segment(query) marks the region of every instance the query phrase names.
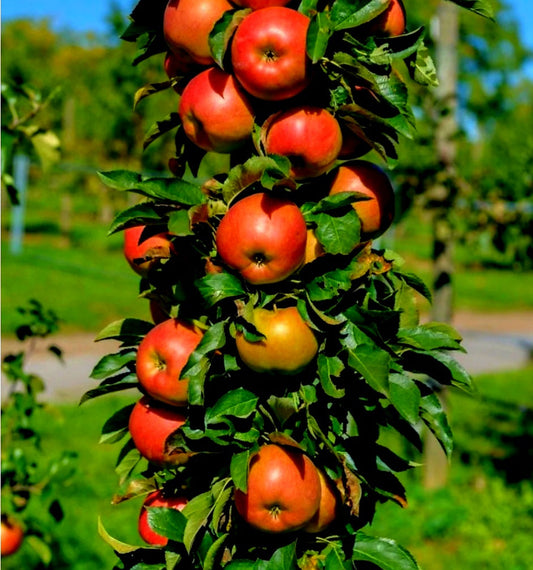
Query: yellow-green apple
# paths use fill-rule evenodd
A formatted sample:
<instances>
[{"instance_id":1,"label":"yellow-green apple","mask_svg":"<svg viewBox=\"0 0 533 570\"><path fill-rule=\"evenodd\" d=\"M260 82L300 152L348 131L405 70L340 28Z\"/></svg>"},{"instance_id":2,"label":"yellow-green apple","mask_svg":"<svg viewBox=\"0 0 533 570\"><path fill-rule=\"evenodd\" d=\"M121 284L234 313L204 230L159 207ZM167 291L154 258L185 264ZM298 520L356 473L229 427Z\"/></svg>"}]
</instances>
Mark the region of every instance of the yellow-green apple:
<instances>
[{"instance_id":1,"label":"yellow-green apple","mask_svg":"<svg viewBox=\"0 0 533 570\"><path fill-rule=\"evenodd\" d=\"M169 466L182 463L183 455L168 453L166 444L167 438L185 424L187 417L177 409L164 404L147 396L143 396L134 406L129 418L129 431L134 444L141 456L158 466Z\"/></svg>"},{"instance_id":2,"label":"yellow-green apple","mask_svg":"<svg viewBox=\"0 0 533 570\"><path fill-rule=\"evenodd\" d=\"M279 112L270 117L263 126L261 134L265 150L269 154L276 154L288 157L291 163L291 173L294 178L301 179L318 176L326 172L334 165L342 146L342 135L339 123L326 109L312 106L301 106Z\"/></svg>"},{"instance_id":3,"label":"yellow-green apple","mask_svg":"<svg viewBox=\"0 0 533 570\"><path fill-rule=\"evenodd\" d=\"M156 490L149 494L144 501L141 508L138 521L138 530L141 537L145 542L153 546L166 546L168 543L168 538L158 533L150 527L148 519L148 509L157 507L164 508L169 508L182 511L187 504L187 499L182 496L166 496L161 490Z\"/></svg>"},{"instance_id":4,"label":"yellow-green apple","mask_svg":"<svg viewBox=\"0 0 533 570\"><path fill-rule=\"evenodd\" d=\"M293 97L305 89L310 83L312 71L311 64L306 52L306 41L309 18L296 10L290 8L273 6L253 11L240 23L234 35L231 47L231 59L234 74L247 92L260 99L277 101Z\"/></svg>"},{"instance_id":5,"label":"yellow-green apple","mask_svg":"<svg viewBox=\"0 0 533 570\"><path fill-rule=\"evenodd\" d=\"M188 402L188 378L181 378L181 373L189 358L198 345L203 335L200 329L185 321L177 319L168 319L156 325L145 335L138 348L136 359L136 371L140 384L151 397L174 406L185 406Z\"/></svg>"},{"instance_id":6,"label":"yellow-green apple","mask_svg":"<svg viewBox=\"0 0 533 570\"><path fill-rule=\"evenodd\" d=\"M232 152L250 140L254 123L254 111L246 95L233 76L217 68L212 67L203 71L191 79L184 88L180 101L178 111L186 136L199 147L207 151L212 151L222 153Z\"/></svg>"},{"instance_id":7,"label":"yellow-green apple","mask_svg":"<svg viewBox=\"0 0 533 570\"><path fill-rule=\"evenodd\" d=\"M297 308L293 306L273 309L255 308L252 313L252 321L255 327L265 337L257 341L247 340L243 332L237 332L236 337L236 345L239 356L247 367L257 372L283 374L295 374L303 370L314 358L318 350L318 342L312 330L301 316Z\"/></svg>"},{"instance_id":8,"label":"yellow-green apple","mask_svg":"<svg viewBox=\"0 0 533 570\"><path fill-rule=\"evenodd\" d=\"M227 0L170 0L165 8L163 20L163 34L169 49L179 56L184 50L196 64L209 65L214 63L208 41L209 35L215 24L226 11L234 8Z\"/></svg>"},{"instance_id":9,"label":"yellow-green apple","mask_svg":"<svg viewBox=\"0 0 533 570\"><path fill-rule=\"evenodd\" d=\"M386 173L377 165L368 161L359 160L339 167L334 176L330 189L329 194L333 195L342 192L356 192L369 198L367 199L353 202L353 206L361 221L361 236L364 240L376 238L385 232L390 226L394 218L395 206L395 200L393 187Z\"/></svg>"},{"instance_id":10,"label":"yellow-green apple","mask_svg":"<svg viewBox=\"0 0 533 570\"><path fill-rule=\"evenodd\" d=\"M276 283L285 279L295 272L303 264L306 244L306 222L298 206L293 202L283 197L279 197L269 193L259 192L241 199L232 205L222 219L216 233L216 244L219 256L226 265L239 272L246 281L255 285Z\"/></svg>"},{"instance_id":11,"label":"yellow-green apple","mask_svg":"<svg viewBox=\"0 0 533 570\"><path fill-rule=\"evenodd\" d=\"M158 264L161 259L165 259L176 253L172 240L173 235L167 232L162 232L150 235L147 231L144 234L150 236L143 238L142 236L146 226L134 226L124 230L123 252L126 259L131 268L138 274L144 277L147 276L151 268Z\"/></svg>"},{"instance_id":12,"label":"yellow-green apple","mask_svg":"<svg viewBox=\"0 0 533 570\"><path fill-rule=\"evenodd\" d=\"M320 479L317 468L305 453L292 447L268 444L263 446L252 456L249 466L247 492L236 489L234 497L237 511L248 524L264 532L277 534L295 531L303 528L314 516L320 504L321 488Z\"/></svg>"}]
</instances>

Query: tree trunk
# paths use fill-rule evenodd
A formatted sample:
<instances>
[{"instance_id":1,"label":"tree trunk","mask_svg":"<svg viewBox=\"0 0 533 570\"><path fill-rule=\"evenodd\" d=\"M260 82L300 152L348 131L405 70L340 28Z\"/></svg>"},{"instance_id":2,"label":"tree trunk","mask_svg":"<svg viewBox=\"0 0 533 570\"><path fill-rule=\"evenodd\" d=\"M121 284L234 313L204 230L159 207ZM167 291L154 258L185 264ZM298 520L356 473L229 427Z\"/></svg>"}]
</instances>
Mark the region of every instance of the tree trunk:
<instances>
[{"instance_id":1,"label":"tree trunk","mask_svg":"<svg viewBox=\"0 0 533 570\"><path fill-rule=\"evenodd\" d=\"M453 232L449 219L449 212L453 205L457 191L455 166L456 154L456 146L455 139L458 129L456 113L457 109L458 57L458 7L448 2L442 2L438 9L437 16L438 36L436 40L437 50L436 57L439 74L439 85L437 93L438 114L436 128L436 150L438 162L441 166L441 175L429 193L433 214L433 303L431 316L434 321L451 322L453 311L453 293L452 286L453 264ZM449 464L444 452L433 435L428 433L426 439L424 453L424 487L432 489L443 487L447 483ZM446 401L446 392L442 389L440 397L444 406Z\"/></svg>"}]
</instances>

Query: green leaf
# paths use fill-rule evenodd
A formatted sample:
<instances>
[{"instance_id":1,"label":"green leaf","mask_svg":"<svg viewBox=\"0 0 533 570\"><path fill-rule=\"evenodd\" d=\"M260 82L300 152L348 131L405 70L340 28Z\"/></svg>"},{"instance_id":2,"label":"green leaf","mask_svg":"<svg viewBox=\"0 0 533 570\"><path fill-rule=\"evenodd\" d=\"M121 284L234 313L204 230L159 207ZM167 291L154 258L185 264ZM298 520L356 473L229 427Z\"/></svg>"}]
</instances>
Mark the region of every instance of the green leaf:
<instances>
[{"instance_id":1,"label":"green leaf","mask_svg":"<svg viewBox=\"0 0 533 570\"><path fill-rule=\"evenodd\" d=\"M317 225L315 232L317 238L324 248L327 253L348 255L360 241L360 221L355 211L352 209L340 216L336 216L323 213L318 214L312 218Z\"/></svg>"},{"instance_id":2,"label":"green leaf","mask_svg":"<svg viewBox=\"0 0 533 570\"><path fill-rule=\"evenodd\" d=\"M219 567L219 555L220 551L224 545L229 536L229 533L225 533L220 536L212 543L207 552L203 564L203 570L214 570Z\"/></svg>"},{"instance_id":3,"label":"green leaf","mask_svg":"<svg viewBox=\"0 0 533 570\"><path fill-rule=\"evenodd\" d=\"M494 11L490 0L448 0L460 6L467 9L482 16L492 20L494 19Z\"/></svg>"},{"instance_id":4,"label":"green leaf","mask_svg":"<svg viewBox=\"0 0 533 570\"><path fill-rule=\"evenodd\" d=\"M61 144L59 139L56 134L50 131L44 131L40 130L30 137L32 144L41 163L42 170L47 170L60 161L61 157Z\"/></svg>"},{"instance_id":5,"label":"green leaf","mask_svg":"<svg viewBox=\"0 0 533 570\"><path fill-rule=\"evenodd\" d=\"M345 389L338 389L332 381L332 377L339 377L344 368L344 365L339 357L335 356L327 356L321 353L318 357L317 362L319 377L322 388L327 395L336 399L344 397L345 393Z\"/></svg>"},{"instance_id":6,"label":"green leaf","mask_svg":"<svg viewBox=\"0 0 533 570\"><path fill-rule=\"evenodd\" d=\"M215 24L209 35L208 41L211 53L216 63L223 69L223 65L225 56L229 43L234 32L241 22L250 12L250 10L227 10Z\"/></svg>"},{"instance_id":7,"label":"green leaf","mask_svg":"<svg viewBox=\"0 0 533 570\"><path fill-rule=\"evenodd\" d=\"M247 492L247 482L249 462L252 454L252 450L248 449L247 450L234 454L231 459L230 470L231 477L236 488L243 492Z\"/></svg>"},{"instance_id":8,"label":"green leaf","mask_svg":"<svg viewBox=\"0 0 533 570\"><path fill-rule=\"evenodd\" d=\"M154 324L140 319L130 318L125 318L127 319L118 320L108 325L99 333L95 339L97 341L113 339L125 342L131 341L134 345L136 341L140 340L153 328Z\"/></svg>"},{"instance_id":9,"label":"green leaf","mask_svg":"<svg viewBox=\"0 0 533 570\"><path fill-rule=\"evenodd\" d=\"M241 282L237 276L229 273L220 273L205 276L197 280L195 284L202 296L209 306L213 306L223 300L231 298L240 297L245 293Z\"/></svg>"},{"instance_id":10,"label":"green leaf","mask_svg":"<svg viewBox=\"0 0 533 570\"><path fill-rule=\"evenodd\" d=\"M180 236L187 236L193 234L189 214L187 210L180 210L173 212L169 215L168 224L168 228L169 232L175 235Z\"/></svg>"},{"instance_id":11,"label":"green leaf","mask_svg":"<svg viewBox=\"0 0 533 570\"><path fill-rule=\"evenodd\" d=\"M421 398L420 392L415 382L407 376L399 374L391 374L389 378L389 398L391 402L401 415L404 418L411 424L416 424L419 419L419 413Z\"/></svg>"},{"instance_id":12,"label":"green leaf","mask_svg":"<svg viewBox=\"0 0 533 570\"><path fill-rule=\"evenodd\" d=\"M114 551L120 554L126 554L134 552L139 549L139 547L130 545L116 539L109 534L104 527L100 517L98 517L98 532L101 538L108 544L112 547Z\"/></svg>"},{"instance_id":13,"label":"green leaf","mask_svg":"<svg viewBox=\"0 0 533 570\"><path fill-rule=\"evenodd\" d=\"M87 401L95 398L101 396L116 392L140 387L135 374L128 374L126 377L122 378L119 382L109 383L108 384L102 383L98 388L92 389L84 393L80 400L79 405L81 405Z\"/></svg>"},{"instance_id":14,"label":"green leaf","mask_svg":"<svg viewBox=\"0 0 533 570\"><path fill-rule=\"evenodd\" d=\"M190 500L182 512L187 519L187 523L184 531L183 542L188 552L190 552L194 542L201 528L205 526L214 503L214 499L211 491L208 491L196 496Z\"/></svg>"},{"instance_id":15,"label":"green leaf","mask_svg":"<svg viewBox=\"0 0 533 570\"><path fill-rule=\"evenodd\" d=\"M183 542L184 532L187 524L187 520L183 513L174 508L156 507L147 507L148 519L149 526L157 533L170 539L179 542Z\"/></svg>"},{"instance_id":16,"label":"green leaf","mask_svg":"<svg viewBox=\"0 0 533 570\"><path fill-rule=\"evenodd\" d=\"M432 297L431 291L421 278L416 275L412 273L407 273L401 272L394 268L394 275L398 277L414 290L420 294L431 303Z\"/></svg>"},{"instance_id":17,"label":"green leaf","mask_svg":"<svg viewBox=\"0 0 533 570\"><path fill-rule=\"evenodd\" d=\"M412 555L406 550L391 539L372 537L360 532L356 533L356 539L352 556L352 561L364 561L369 562L383 570L419 570L419 567Z\"/></svg>"},{"instance_id":18,"label":"green leaf","mask_svg":"<svg viewBox=\"0 0 533 570\"><path fill-rule=\"evenodd\" d=\"M311 20L308 28L306 46L307 54L314 65L316 63L325 55L329 40L333 33L328 11L315 13Z\"/></svg>"},{"instance_id":19,"label":"green leaf","mask_svg":"<svg viewBox=\"0 0 533 570\"><path fill-rule=\"evenodd\" d=\"M452 350L463 350L460 344L456 339L451 337L449 333L453 334L453 331L448 331L443 328L440 329L435 326L422 325L414 328L400 329L398 333L398 338L401 343L405 343L416 348L430 351L433 350L443 350L447 349Z\"/></svg>"},{"instance_id":20,"label":"green leaf","mask_svg":"<svg viewBox=\"0 0 533 570\"><path fill-rule=\"evenodd\" d=\"M90 377L94 379L103 379L119 371L131 362L135 362L136 356L136 351L130 348L129 349L125 349L113 354L106 355L100 359L91 372Z\"/></svg>"},{"instance_id":21,"label":"green leaf","mask_svg":"<svg viewBox=\"0 0 533 570\"><path fill-rule=\"evenodd\" d=\"M219 399L213 407L208 409L206 413L206 423L216 423L221 420L224 416L229 416L239 418L247 418L256 410L259 399L255 394L241 387L226 393Z\"/></svg>"},{"instance_id":22,"label":"green leaf","mask_svg":"<svg viewBox=\"0 0 533 570\"><path fill-rule=\"evenodd\" d=\"M102 432L99 443L114 443L118 441L128 433L128 423L134 404L130 404L120 409L107 419L102 429Z\"/></svg>"},{"instance_id":23,"label":"green leaf","mask_svg":"<svg viewBox=\"0 0 533 570\"><path fill-rule=\"evenodd\" d=\"M153 222L161 223L163 216L158 207L151 201L143 202L121 211L115 216L108 231L108 236L132 226L147 225Z\"/></svg>"},{"instance_id":24,"label":"green leaf","mask_svg":"<svg viewBox=\"0 0 533 570\"><path fill-rule=\"evenodd\" d=\"M146 134L143 144L143 151L153 142L165 134L171 131L182 124L177 112L172 112L163 119L155 122L150 128Z\"/></svg>"},{"instance_id":25,"label":"green leaf","mask_svg":"<svg viewBox=\"0 0 533 570\"><path fill-rule=\"evenodd\" d=\"M331 19L335 31L357 27L368 22L383 12L391 0L336 0L331 9Z\"/></svg>"},{"instance_id":26,"label":"green leaf","mask_svg":"<svg viewBox=\"0 0 533 570\"><path fill-rule=\"evenodd\" d=\"M435 87L439 84L436 67L427 47L423 43L413 55L406 58L406 62L409 74L414 81L424 86Z\"/></svg>"},{"instance_id":27,"label":"green leaf","mask_svg":"<svg viewBox=\"0 0 533 570\"><path fill-rule=\"evenodd\" d=\"M116 171L97 172L98 176L105 185L111 188L119 190L128 190L135 187L142 179L141 175L135 172L127 170L114 170Z\"/></svg>"},{"instance_id":28,"label":"green leaf","mask_svg":"<svg viewBox=\"0 0 533 570\"><path fill-rule=\"evenodd\" d=\"M423 397L421 400L421 418L435 436L441 445L447 456L450 457L453 450L453 437L451 429L448 423L446 414L441 401L437 395L433 393Z\"/></svg>"}]
</instances>

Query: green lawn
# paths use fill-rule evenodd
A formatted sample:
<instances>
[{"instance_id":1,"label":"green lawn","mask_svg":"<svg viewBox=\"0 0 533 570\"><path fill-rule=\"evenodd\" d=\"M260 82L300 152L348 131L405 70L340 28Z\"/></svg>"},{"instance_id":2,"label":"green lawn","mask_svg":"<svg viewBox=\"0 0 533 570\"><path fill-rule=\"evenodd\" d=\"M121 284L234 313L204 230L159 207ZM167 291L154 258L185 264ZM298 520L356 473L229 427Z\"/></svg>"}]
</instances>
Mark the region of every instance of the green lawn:
<instances>
[{"instance_id":1,"label":"green lawn","mask_svg":"<svg viewBox=\"0 0 533 570\"><path fill-rule=\"evenodd\" d=\"M524 467L533 464L523 454L531 454L533 435L533 366L522 370L482 375L475 379L480 394L474 398L455 392L450 394L450 419L457 443L447 488L428 492L420 483L421 467L403 477L410 505L406 509L387 503L378 508L373 526L363 529L369 534L393 538L412 552L425 570L469 569L482 570L528 570L533 567L533 554L529 545L533 531L533 481L530 476L509 484L516 472L511 468L515 459ZM53 455L66 448L79 452L79 470L73 481L60 491L66 519L57 528L64 563L54 566L54 570L91 570L111 568L116 560L112 551L97 534L97 520L100 515L106 528L115 538L139 545L136 525L140 502L136 500L113 506L109 503L117 488L117 480L113 467L120 445L97 445L104 419L135 398L135 394L123 397L107 396L81 405L61 405L53 416L42 414L40 425L44 435L43 454ZM18 554L2 561L4 570L31 568L33 557L26 544ZM502 468L501 458L508 458L507 470Z\"/></svg>"}]
</instances>

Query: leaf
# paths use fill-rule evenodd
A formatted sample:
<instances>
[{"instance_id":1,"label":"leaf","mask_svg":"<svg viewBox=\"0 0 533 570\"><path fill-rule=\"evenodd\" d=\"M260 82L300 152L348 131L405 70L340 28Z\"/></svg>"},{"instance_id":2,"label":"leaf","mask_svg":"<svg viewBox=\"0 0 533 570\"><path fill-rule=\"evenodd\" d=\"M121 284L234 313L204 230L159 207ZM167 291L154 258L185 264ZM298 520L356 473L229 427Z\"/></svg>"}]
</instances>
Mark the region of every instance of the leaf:
<instances>
[{"instance_id":1,"label":"leaf","mask_svg":"<svg viewBox=\"0 0 533 570\"><path fill-rule=\"evenodd\" d=\"M212 543L207 552L203 564L203 570L214 570L215 568L219 568L218 561L220 551L229 536L229 533L225 533L220 536Z\"/></svg>"},{"instance_id":2,"label":"leaf","mask_svg":"<svg viewBox=\"0 0 533 570\"><path fill-rule=\"evenodd\" d=\"M197 280L195 284L202 296L209 306L213 306L223 300L231 298L240 297L245 293L241 282L238 277L232 274L223 272L225 273L213 274L207 275Z\"/></svg>"},{"instance_id":3,"label":"leaf","mask_svg":"<svg viewBox=\"0 0 533 570\"><path fill-rule=\"evenodd\" d=\"M101 517L98 517L98 532L102 539L113 548L114 551L121 554L126 554L134 552L139 549L139 547L130 545L114 538L106 531L102 522Z\"/></svg>"},{"instance_id":4,"label":"leaf","mask_svg":"<svg viewBox=\"0 0 533 570\"><path fill-rule=\"evenodd\" d=\"M247 492L247 482L249 461L252 455L252 451L248 449L247 450L234 454L231 459L230 468L231 477L236 488L243 492Z\"/></svg>"},{"instance_id":5,"label":"leaf","mask_svg":"<svg viewBox=\"0 0 533 570\"><path fill-rule=\"evenodd\" d=\"M134 101L133 105L134 109L136 109L140 101L153 94L158 93L164 91L168 89L172 86L172 81L168 80L167 81L149 84L145 85L137 90L134 96Z\"/></svg>"},{"instance_id":6,"label":"leaf","mask_svg":"<svg viewBox=\"0 0 533 570\"><path fill-rule=\"evenodd\" d=\"M307 33L306 49L308 57L309 57L313 64L315 64L325 55L330 37L332 36L333 32L328 12L324 11L315 13L310 22Z\"/></svg>"},{"instance_id":7,"label":"leaf","mask_svg":"<svg viewBox=\"0 0 533 570\"><path fill-rule=\"evenodd\" d=\"M449 425L447 419L446 413L438 396L434 393L423 397L421 400L421 418L435 436L441 445L447 456L450 457L453 450L453 436Z\"/></svg>"},{"instance_id":8,"label":"leaf","mask_svg":"<svg viewBox=\"0 0 533 570\"><path fill-rule=\"evenodd\" d=\"M221 420L224 416L229 416L239 418L246 418L256 411L259 398L249 391L241 387L226 393L220 398L213 407L208 409L205 416L207 424L212 423L216 423Z\"/></svg>"},{"instance_id":9,"label":"leaf","mask_svg":"<svg viewBox=\"0 0 533 570\"><path fill-rule=\"evenodd\" d=\"M159 534L177 542L183 542L183 538L187 520L183 513L178 510L173 508L157 507L147 507L148 521L150 528Z\"/></svg>"},{"instance_id":10,"label":"leaf","mask_svg":"<svg viewBox=\"0 0 533 570\"><path fill-rule=\"evenodd\" d=\"M410 287L420 294L426 299L430 302L432 302L432 296L431 291L421 278L416 275L412 273L407 273L401 272L394 268L394 275L398 277L403 281Z\"/></svg>"},{"instance_id":11,"label":"leaf","mask_svg":"<svg viewBox=\"0 0 533 570\"><path fill-rule=\"evenodd\" d=\"M98 176L104 184L111 188L119 190L127 190L135 187L142 179L141 175L135 172L126 170L114 170L116 171L97 172Z\"/></svg>"},{"instance_id":12,"label":"leaf","mask_svg":"<svg viewBox=\"0 0 533 570\"><path fill-rule=\"evenodd\" d=\"M44 131L40 130L32 136L31 139L32 144L39 158L43 170L49 170L52 166L60 161L61 157L61 144L59 139L56 134L50 131Z\"/></svg>"},{"instance_id":13,"label":"leaf","mask_svg":"<svg viewBox=\"0 0 533 570\"><path fill-rule=\"evenodd\" d=\"M413 55L406 58L406 62L409 73L412 79L421 85L425 86L434 87L438 86L439 82L437 77L437 73L435 65L427 47L423 43Z\"/></svg>"},{"instance_id":14,"label":"leaf","mask_svg":"<svg viewBox=\"0 0 533 570\"><path fill-rule=\"evenodd\" d=\"M190 500L182 512L187 519L187 523L184 532L183 543L189 553L191 551L194 541L201 528L205 525L214 503L214 499L211 491L208 491L196 496Z\"/></svg>"},{"instance_id":15,"label":"leaf","mask_svg":"<svg viewBox=\"0 0 533 570\"><path fill-rule=\"evenodd\" d=\"M111 384L106 384L102 383L98 388L92 389L84 393L80 400L79 404L80 406L87 401L97 397L124 390L138 388L139 384L135 375L130 373L127 377L119 382Z\"/></svg>"},{"instance_id":16,"label":"leaf","mask_svg":"<svg viewBox=\"0 0 533 570\"><path fill-rule=\"evenodd\" d=\"M130 404L120 409L107 419L102 429L102 433L100 438L99 443L114 443L118 441L128 433L128 423L134 404Z\"/></svg>"},{"instance_id":17,"label":"leaf","mask_svg":"<svg viewBox=\"0 0 533 570\"><path fill-rule=\"evenodd\" d=\"M361 532L357 532L352 557L352 561L364 561L369 562L384 570L419 570L419 567L412 555L406 550L391 539L371 537Z\"/></svg>"},{"instance_id":18,"label":"leaf","mask_svg":"<svg viewBox=\"0 0 533 570\"><path fill-rule=\"evenodd\" d=\"M331 9L331 18L335 32L336 31L357 27L373 19L385 10L391 0L372 0L368 1L362 0L335 0Z\"/></svg>"},{"instance_id":19,"label":"leaf","mask_svg":"<svg viewBox=\"0 0 533 570\"><path fill-rule=\"evenodd\" d=\"M451 337L449 333L453 334L455 331L447 331L444 327L440 329L435 326L422 325L417 327L404 329L400 329L398 333L398 339L401 343L405 343L413 347L429 351L434 350L464 350L456 339Z\"/></svg>"},{"instance_id":20,"label":"leaf","mask_svg":"<svg viewBox=\"0 0 533 570\"><path fill-rule=\"evenodd\" d=\"M313 220L316 224L315 235L327 253L348 255L360 241L360 221L355 211L351 208L346 212L339 216L322 213L313 216Z\"/></svg>"},{"instance_id":21,"label":"leaf","mask_svg":"<svg viewBox=\"0 0 533 570\"><path fill-rule=\"evenodd\" d=\"M415 382L407 376L399 374L391 374L389 378L389 398L391 402L401 415L404 418L411 424L416 424L419 419L419 413L421 398L420 392Z\"/></svg>"},{"instance_id":22,"label":"leaf","mask_svg":"<svg viewBox=\"0 0 533 570\"><path fill-rule=\"evenodd\" d=\"M344 365L339 357L335 356L327 356L321 353L318 357L317 364L319 376L322 388L327 395L336 399L344 397L345 393L345 389L338 389L334 384L331 377L340 377L341 372L344 370Z\"/></svg>"},{"instance_id":23,"label":"leaf","mask_svg":"<svg viewBox=\"0 0 533 570\"><path fill-rule=\"evenodd\" d=\"M136 356L136 352L134 349L128 348L113 354L106 355L100 359L91 372L90 377L94 379L103 379L119 371L131 362L135 362Z\"/></svg>"},{"instance_id":24,"label":"leaf","mask_svg":"<svg viewBox=\"0 0 533 570\"><path fill-rule=\"evenodd\" d=\"M269 561L259 564L259 570L297 570L298 567L297 563L296 550L297 540L276 550Z\"/></svg>"},{"instance_id":25,"label":"leaf","mask_svg":"<svg viewBox=\"0 0 533 570\"><path fill-rule=\"evenodd\" d=\"M250 12L250 10L227 10L215 24L209 35L208 42L211 53L216 63L223 69L223 64L227 48L233 34L241 22Z\"/></svg>"},{"instance_id":26,"label":"leaf","mask_svg":"<svg viewBox=\"0 0 533 570\"><path fill-rule=\"evenodd\" d=\"M141 339L154 327L153 323L139 319L131 318L128 318L115 321L107 326L96 336L95 341L114 339L125 342L129 341L134 342Z\"/></svg>"},{"instance_id":27,"label":"leaf","mask_svg":"<svg viewBox=\"0 0 533 570\"><path fill-rule=\"evenodd\" d=\"M168 231L172 234L179 236L183 236L194 235L191 226L191 222L188 210L179 210L174 212L169 215L168 224Z\"/></svg>"},{"instance_id":28,"label":"leaf","mask_svg":"<svg viewBox=\"0 0 533 570\"><path fill-rule=\"evenodd\" d=\"M182 124L177 112L172 112L163 119L155 122L150 128L146 134L143 144L143 151L153 142L165 134L171 131Z\"/></svg>"},{"instance_id":29,"label":"leaf","mask_svg":"<svg viewBox=\"0 0 533 570\"><path fill-rule=\"evenodd\" d=\"M492 20L494 19L494 11L490 0L448 0L454 3L461 7L465 8L482 16Z\"/></svg>"},{"instance_id":30,"label":"leaf","mask_svg":"<svg viewBox=\"0 0 533 570\"><path fill-rule=\"evenodd\" d=\"M108 230L108 235L111 235L117 232L133 226L147 225L154 222L161 223L163 215L157 205L150 201L146 201L135 205L116 214Z\"/></svg>"}]
</instances>

